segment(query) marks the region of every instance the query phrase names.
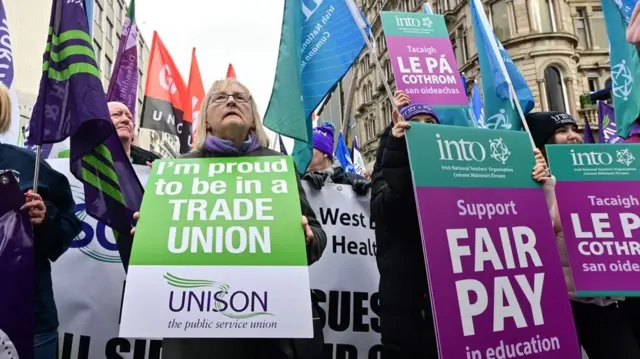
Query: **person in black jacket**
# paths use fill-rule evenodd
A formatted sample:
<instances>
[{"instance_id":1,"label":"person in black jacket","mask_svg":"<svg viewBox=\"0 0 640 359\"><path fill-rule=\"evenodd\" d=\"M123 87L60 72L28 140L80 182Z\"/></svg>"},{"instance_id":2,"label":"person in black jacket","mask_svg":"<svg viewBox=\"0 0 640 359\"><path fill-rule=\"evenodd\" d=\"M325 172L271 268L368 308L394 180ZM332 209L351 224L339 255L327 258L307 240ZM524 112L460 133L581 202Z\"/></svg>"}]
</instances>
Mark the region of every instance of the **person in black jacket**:
<instances>
[{"instance_id":1,"label":"person in black jacket","mask_svg":"<svg viewBox=\"0 0 640 359\"><path fill-rule=\"evenodd\" d=\"M65 176L54 170L44 160L40 163L37 194L33 191L36 154L30 150L7 144L0 144L0 172L12 171L18 180L20 188L25 194L25 204L22 209L28 212L33 226L36 298L35 296L35 320L34 359L56 359L58 338L57 330L59 324L52 286L51 271L51 263L59 258L69 247L72 241L81 231L82 223L76 216L74 212L75 205L68 180ZM7 131L11 122L11 104L8 92L5 86L0 84L0 135ZM2 293L1 295L11 295L11 293Z\"/></svg>"},{"instance_id":2,"label":"person in black jacket","mask_svg":"<svg viewBox=\"0 0 640 359\"><path fill-rule=\"evenodd\" d=\"M376 224L375 232L378 249L376 255L380 278L379 286L382 351L382 359L407 359L411 358L434 359L438 357L432 314L429 302L429 295L418 219L404 131L411 127L411 122L438 123L437 114L430 107L420 104L411 104L408 96L402 92L395 92L395 102L401 113L393 112L393 121L384 131L379 143L372 178L371 218Z\"/></svg>"},{"instance_id":3,"label":"person in black jacket","mask_svg":"<svg viewBox=\"0 0 640 359\"><path fill-rule=\"evenodd\" d=\"M112 122L116 128L117 133L125 151L131 160L132 164L141 165L149 165L154 161L161 158L157 154L134 145L133 144L135 129L134 121L131 112L125 104L118 102L109 102L108 105Z\"/></svg>"},{"instance_id":4,"label":"person in black jacket","mask_svg":"<svg viewBox=\"0 0 640 359\"><path fill-rule=\"evenodd\" d=\"M348 172L343 169L339 163L334 163L333 149L334 147L334 125L328 121L314 128L313 137L313 156L305 174L302 179L308 182L314 189L319 190L323 187L325 183L333 183L338 184L351 185L355 193L359 195L366 195L370 187L370 182L363 177L357 174Z\"/></svg>"}]
</instances>

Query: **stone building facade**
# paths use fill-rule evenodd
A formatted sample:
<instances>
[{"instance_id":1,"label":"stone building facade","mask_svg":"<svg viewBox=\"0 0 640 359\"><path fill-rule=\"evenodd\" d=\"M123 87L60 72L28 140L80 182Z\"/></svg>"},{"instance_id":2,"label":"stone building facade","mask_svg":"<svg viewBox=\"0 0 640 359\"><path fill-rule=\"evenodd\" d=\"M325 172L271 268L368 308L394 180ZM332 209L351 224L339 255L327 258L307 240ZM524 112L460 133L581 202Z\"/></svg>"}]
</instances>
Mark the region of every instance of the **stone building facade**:
<instances>
[{"instance_id":1,"label":"stone building facade","mask_svg":"<svg viewBox=\"0 0 640 359\"><path fill-rule=\"evenodd\" d=\"M611 85L608 42L602 9L598 0L489 0L484 2L486 12L496 34L527 81L534 95L536 104L534 111L547 110L565 111L572 114L580 122L585 119L596 129L597 113L594 105L586 101L584 95ZM351 116L356 120L356 129L365 161L374 161L379 135L391 119L391 104L383 86L382 79L369 52L365 50L356 63L359 75L354 80L355 91L352 99ZM479 66L468 0L430 0L433 12L444 15L460 71L466 76L468 90L475 81L481 82ZM358 4L365 14L372 27L380 63L392 89L395 87L379 15L379 11L422 11L423 2L416 0L359 0Z\"/></svg>"}]
</instances>

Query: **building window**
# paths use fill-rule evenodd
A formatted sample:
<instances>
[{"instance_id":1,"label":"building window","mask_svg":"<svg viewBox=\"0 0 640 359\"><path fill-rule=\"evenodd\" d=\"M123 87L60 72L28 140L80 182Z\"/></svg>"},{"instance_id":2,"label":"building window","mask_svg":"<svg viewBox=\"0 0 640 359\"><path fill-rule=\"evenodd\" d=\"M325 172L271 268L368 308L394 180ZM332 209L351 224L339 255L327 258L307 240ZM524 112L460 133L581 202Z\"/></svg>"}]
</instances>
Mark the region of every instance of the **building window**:
<instances>
[{"instance_id":1,"label":"building window","mask_svg":"<svg viewBox=\"0 0 640 359\"><path fill-rule=\"evenodd\" d=\"M467 62L469 58L469 53L468 49L467 36L466 29L465 31L464 26L459 26L457 30L457 36L459 41L460 51L462 55L462 61L464 62L458 63L459 66Z\"/></svg>"},{"instance_id":2,"label":"building window","mask_svg":"<svg viewBox=\"0 0 640 359\"><path fill-rule=\"evenodd\" d=\"M113 43L113 31L114 27L110 20L108 18L107 20L107 27L105 31L106 39L109 43Z\"/></svg>"},{"instance_id":3,"label":"building window","mask_svg":"<svg viewBox=\"0 0 640 359\"><path fill-rule=\"evenodd\" d=\"M457 65L459 66L464 63L463 55L461 46L459 46L459 42L457 41L458 39L454 37L450 39L450 40L452 44L452 49L454 53Z\"/></svg>"},{"instance_id":4,"label":"building window","mask_svg":"<svg viewBox=\"0 0 640 359\"><path fill-rule=\"evenodd\" d=\"M609 50L609 45L606 28L603 12L601 7L592 7L591 28L591 42L594 48L604 50Z\"/></svg>"},{"instance_id":5,"label":"building window","mask_svg":"<svg viewBox=\"0 0 640 359\"><path fill-rule=\"evenodd\" d=\"M586 19L586 8L576 8L576 16L574 20L576 35L579 41L579 46L585 49L590 48L588 31Z\"/></svg>"},{"instance_id":6,"label":"building window","mask_svg":"<svg viewBox=\"0 0 640 359\"><path fill-rule=\"evenodd\" d=\"M116 11L115 9L116 15L116 20L117 18L118 25L122 25L122 16L123 8L121 4L119 2Z\"/></svg>"},{"instance_id":7,"label":"building window","mask_svg":"<svg viewBox=\"0 0 640 359\"><path fill-rule=\"evenodd\" d=\"M590 94L591 93L600 90L600 83L597 74L589 74L587 78L588 86Z\"/></svg>"},{"instance_id":8,"label":"building window","mask_svg":"<svg viewBox=\"0 0 640 359\"><path fill-rule=\"evenodd\" d=\"M385 72L387 80L389 80L393 78L394 77L393 74L391 65L389 60L386 60L385 63Z\"/></svg>"},{"instance_id":9,"label":"building window","mask_svg":"<svg viewBox=\"0 0 640 359\"><path fill-rule=\"evenodd\" d=\"M386 101L387 105L386 106L386 110L384 116L385 126L383 127L386 127L386 124L392 121L392 107L391 102L388 98Z\"/></svg>"},{"instance_id":10,"label":"building window","mask_svg":"<svg viewBox=\"0 0 640 359\"><path fill-rule=\"evenodd\" d=\"M562 76L558 68L554 66L548 66L544 72L544 76L546 85L547 99L549 110L550 111L566 112L566 103L564 94L565 90L564 84L562 80Z\"/></svg>"},{"instance_id":11,"label":"building window","mask_svg":"<svg viewBox=\"0 0 640 359\"><path fill-rule=\"evenodd\" d=\"M101 64L102 50L99 44L94 40L94 47L96 58L96 64L99 69Z\"/></svg>"},{"instance_id":12,"label":"building window","mask_svg":"<svg viewBox=\"0 0 640 359\"><path fill-rule=\"evenodd\" d=\"M555 17L553 0L534 0L533 2L535 15L538 28L541 32L552 32L556 31Z\"/></svg>"},{"instance_id":13,"label":"building window","mask_svg":"<svg viewBox=\"0 0 640 359\"><path fill-rule=\"evenodd\" d=\"M99 28L102 28L102 22L103 10L98 2L95 2L94 5L94 21Z\"/></svg>"},{"instance_id":14,"label":"building window","mask_svg":"<svg viewBox=\"0 0 640 359\"><path fill-rule=\"evenodd\" d=\"M112 61L107 54L106 56L105 54L105 60L103 72L105 77L108 79L112 78L111 77L112 67Z\"/></svg>"},{"instance_id":15,"label":"building window","mask_svg":"<svg viewBox=\"0 0 640 359\"><path fill-rule=\"evenodd\" d=\"M491 23L495 33L500 41L503 41L509 38L511 34L509 17L508 12L508 6L505 0L500 0L490 5Z\"/></svg>"},{"instance_id":16,"label":"building window","mask_svg":"<svg viewBox=\"0 0 640 359\"><path fill-rule=\"evenodd\" d=\"M373 95L373 86L371 82L369 82L368 85L368 101L372 101Z\"/></svg>"}]
</instances>

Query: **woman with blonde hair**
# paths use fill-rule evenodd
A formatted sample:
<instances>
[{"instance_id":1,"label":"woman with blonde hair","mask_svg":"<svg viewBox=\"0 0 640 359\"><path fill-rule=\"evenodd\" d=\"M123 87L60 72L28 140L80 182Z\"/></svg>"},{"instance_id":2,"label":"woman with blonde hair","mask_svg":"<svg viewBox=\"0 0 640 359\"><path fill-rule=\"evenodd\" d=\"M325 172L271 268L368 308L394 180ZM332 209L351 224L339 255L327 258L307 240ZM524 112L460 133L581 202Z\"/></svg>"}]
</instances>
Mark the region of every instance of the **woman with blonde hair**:
<instances>
[{"instance_id":1,"label":"woman with blonde hair","mask_svg":"<svg viewBox=\"0 0 640 359\"><path fill-rule=\"evenodd\" d=\"M279 152L268 149L268 138L263 128L256 104L248 89L237 80L228 79L215 82L206 95L201 108L197 126L198 130L194 143L193 152L183 155L182 158L205 158L251 156L282 156ZM314 315L314 338L297 340L289 339L164 339L163 344L163 359L229 358L240 359L312 359L320 357L324 342L320 322L317 318L317 301L312 300ZM298 189L302 213L301 224L304 230L309 266L319 259L326 245L326 236L306 198L305 192L298 178Z\"/></svg>"},{"instance_id":2,"label":"woman with blonde hair","mask_svg":"<svg viewBox=\"0 0 640 359\"><path fill-rule=\"evenodd\" d=\"M73 240L81 231L82 223L76 216L74 212L75 205L67 178L54 170L44 161L39 164L38 193L32 192L36 159L35 152L12 145L0 143L0 173L10 171L14 173L25 196L25 204L22 209L28 212L33 227L34 243L35 281L36 292L35 303L34 359L56 359L58 337L57 330L59 325L52 287L51 272L51 263L61 256L68 248ZM0 135L8 131L11 123L11 103L8 89L0 83Z\"/></svg>"}]
</instances>

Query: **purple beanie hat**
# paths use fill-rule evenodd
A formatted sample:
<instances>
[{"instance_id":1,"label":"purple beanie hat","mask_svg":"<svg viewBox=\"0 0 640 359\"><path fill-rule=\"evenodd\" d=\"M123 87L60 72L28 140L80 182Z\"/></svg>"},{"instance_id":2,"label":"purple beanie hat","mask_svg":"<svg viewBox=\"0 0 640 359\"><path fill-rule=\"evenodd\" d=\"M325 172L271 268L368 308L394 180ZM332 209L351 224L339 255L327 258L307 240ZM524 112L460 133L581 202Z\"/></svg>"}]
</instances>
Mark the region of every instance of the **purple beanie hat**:
<instances>
[{"instance_id":1,"label":"purple beanie hat","mask_svg":"<svg viewBox=\"0 0 640 359\"><path fill-rule=\"evenodd\" d=\"M334 134L334 125L329 122L325 122L320 125L314 128L313 135L313 147L319 151L325 154L333 161Z\"/></svg>"},{"instance_id":2,"label":"purple beanie hat","mask_svg":"<svg viewBox=\"0 0 640 359\"><path fill-rule=\"evenodd\" d=\"M420 114L433 116L432 117L437 121L435 122L440 123L439 119L435 110L431 107L424 104L415 103L404 107L399 110L400 114L405 120L409 121L413 117Z\"/></svg>"}]
</instances>

